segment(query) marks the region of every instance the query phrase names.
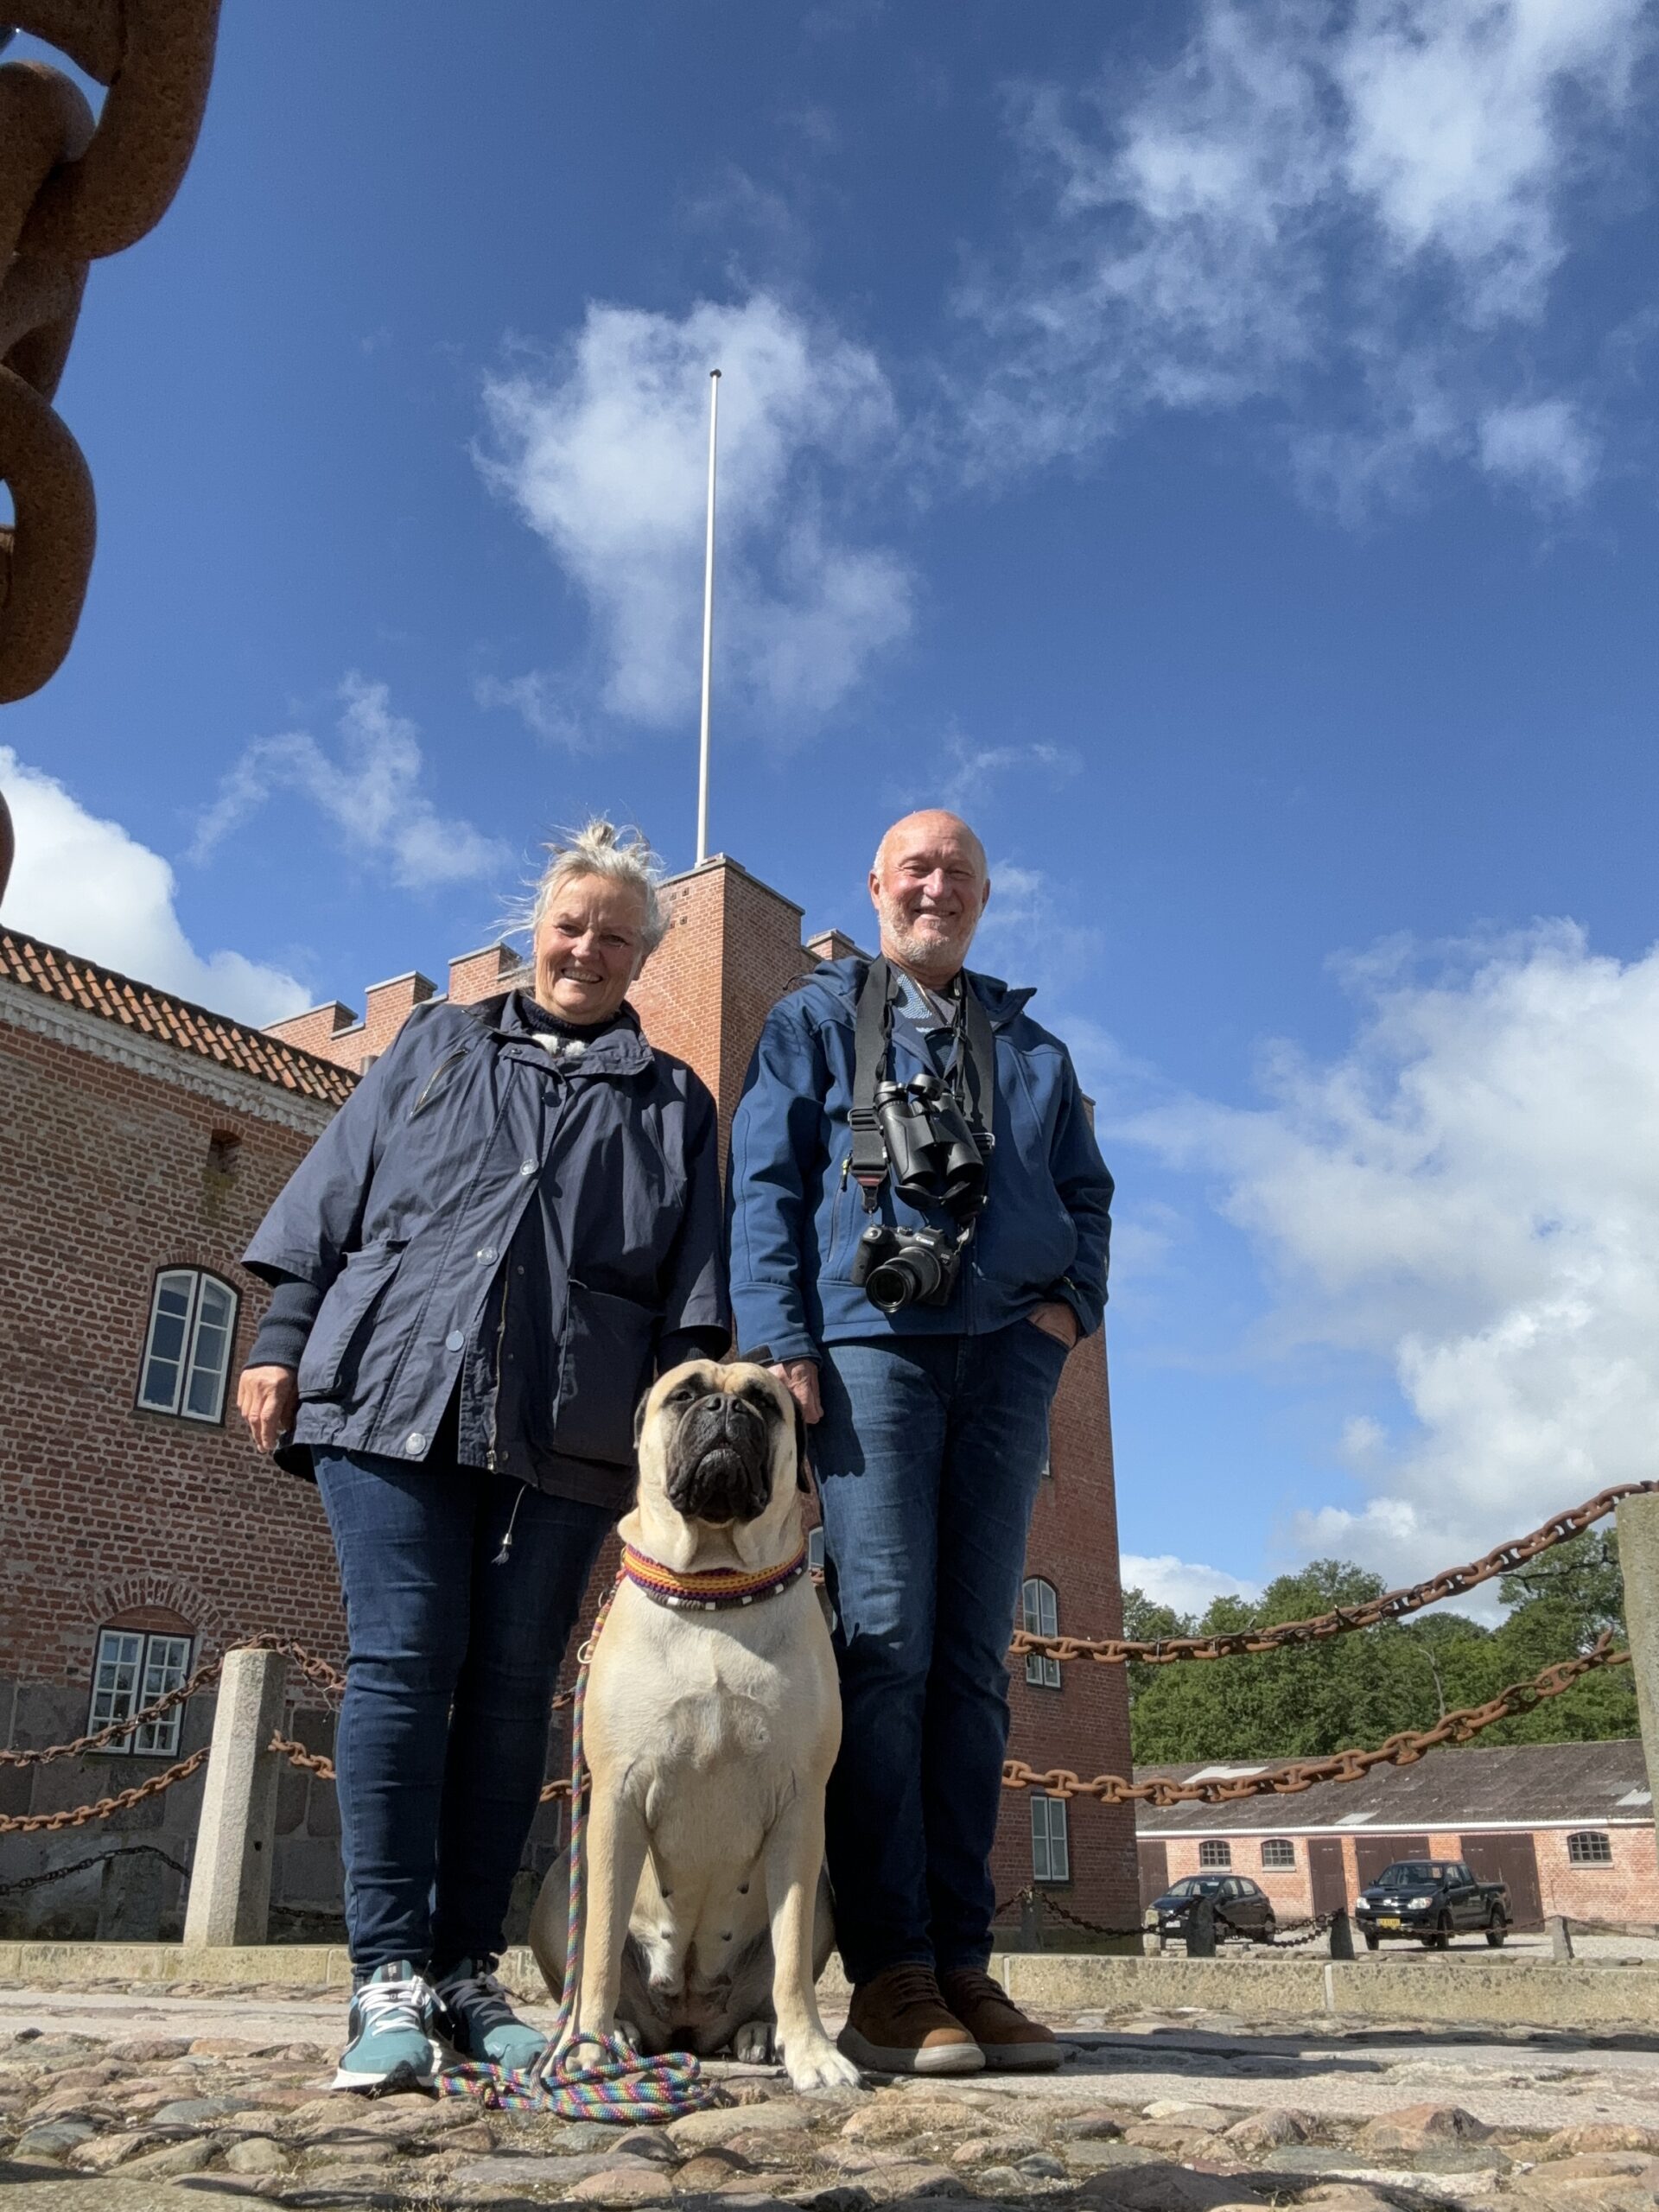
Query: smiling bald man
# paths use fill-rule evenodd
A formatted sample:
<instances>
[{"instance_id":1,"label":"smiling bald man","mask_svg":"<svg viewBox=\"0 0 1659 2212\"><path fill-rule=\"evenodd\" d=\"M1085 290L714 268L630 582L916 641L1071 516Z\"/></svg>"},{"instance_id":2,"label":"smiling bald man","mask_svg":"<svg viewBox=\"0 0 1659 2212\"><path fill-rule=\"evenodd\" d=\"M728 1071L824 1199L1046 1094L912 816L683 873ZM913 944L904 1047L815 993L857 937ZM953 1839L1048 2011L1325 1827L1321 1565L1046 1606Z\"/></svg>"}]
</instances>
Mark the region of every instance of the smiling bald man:
<instances>
[{"instance_id":1,"label":"smiling bald man","mask_svg":"<svg viewBox=\"0 0 1659 2212\"><path fill-rule=\"evenodd\" d=\"M931 2074L1053 2068L1062 2054L1050 2031L1020 2013L988 1974L995 1896L989 1872L1008 1726L1007 1646L1020 1593L1029 1519L1047 1455L1048 1411L1068 1351L1103 1318L1112 1190L1065 1046L1026 1013L1030 995L963 964L992 887L982 842L958 816L931 809L895 823L880 840L869 877L881 953L824 963L769 1014L733 1126L728 1195L732 1295L740 1344L773 1364L806 1414L823 1509L844 1718L842 1752L829 1793L828 1850L839 1947L855 1990L842 2050L874 2070ZM931 1150L906 1146L906 1131L939 1139Z\"/></svg>"}]
</instances>

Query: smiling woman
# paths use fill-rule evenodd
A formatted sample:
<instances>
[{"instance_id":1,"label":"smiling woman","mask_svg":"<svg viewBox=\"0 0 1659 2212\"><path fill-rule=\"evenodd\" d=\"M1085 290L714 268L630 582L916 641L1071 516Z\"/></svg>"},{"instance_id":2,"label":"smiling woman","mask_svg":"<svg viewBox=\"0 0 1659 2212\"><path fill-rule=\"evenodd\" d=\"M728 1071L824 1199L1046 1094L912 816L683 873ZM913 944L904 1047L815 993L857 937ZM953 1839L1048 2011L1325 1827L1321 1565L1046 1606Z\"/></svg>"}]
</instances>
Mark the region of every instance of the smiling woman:
<instances>
[{"instance_id":1,"label":"smiling woman","mask_svg":"<svg viewBox=\"0 0 1659 2212\"><path fill-rule=\"evenodd\" d=\"M608 822L591 822L565 845L548 848L552 858L535 894L531 917L537 1002L549 1013L579 1025L607 1020L619 1010L626 992L664 931L651 849L637 834L623 838Z\"/></svg>"},{"instance_id":2,"label":"smiling woman","mask_svg":"<svg viewBox=\"0 0 1659 2212\"><path fill-rule=\"evenodd\" d=\"M396 2077L429 2086L439 2064L438 2029L466 2056L518 2068L541 2055L542 2037L514 2016L493 1977L510 1892L543 1777L549 1700L594 1559L632 1484L632 1409L658 1370L726 1347L715 1114L709 1092L686 1066L648 1046L626 995L663 931L652 854L644 841L597 821L554 849L530 906L535 987L467 1007L435 1001L416 1010L279 1197L245 1259L275 1289L238 1398L257 1443L318 1479L340 1566L351 1655L336 1750L349 1937L357 1990L336 2087L369 2091Z\"/></svg>"}]
</instances>

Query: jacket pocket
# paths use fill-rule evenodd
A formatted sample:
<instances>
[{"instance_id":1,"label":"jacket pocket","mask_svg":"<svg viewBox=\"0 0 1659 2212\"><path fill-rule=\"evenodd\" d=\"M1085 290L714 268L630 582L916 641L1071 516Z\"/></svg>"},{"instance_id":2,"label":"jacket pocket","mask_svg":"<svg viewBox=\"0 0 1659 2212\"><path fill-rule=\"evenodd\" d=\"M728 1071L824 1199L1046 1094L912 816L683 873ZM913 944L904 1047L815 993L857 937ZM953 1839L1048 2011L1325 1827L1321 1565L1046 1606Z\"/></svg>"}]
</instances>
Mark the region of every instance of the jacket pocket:
<instances>
[{"instance_id":1,"label":"jacket pocket","mask_svg":"<svg viewBox=\"0 0 1659 2212\"><path fill-rule=\"evenodd\" d=\"M651 1379L659 1321L658 1310L570 1280L554 1422L553 1448L569 1456L620 1465L632 1464L632 1426L635 1407Z\"/></svg>"},{"instance_id":2,"label":"jacket pocket","mask_svg":"<svg viewBox=\"0 0 1659 2212\"><path fill-rule=\"evenodd\" d=\"M345 1269L322 1300L302 1358L297 1377L298 1393L302 1400L331 1400L340 1395L343 1382L360 1362L378 1305L401 1262L405 1244L400 1241L371 1247L349 1255Z\"/></svg>"},{"instance_id":3,"label":"jacket pocket","mask_svg":"<svg viewBox=\"0 0 1659 2212\"><path fill-rule=\"evenodd\" d=\"M426 1078L407 1116L410 1122L416 1119L442 1091L461 1060L465 1058L467 1048L465 1045L457 1045L450 1049L436 1064Z\"/></svg>"},{"instance_id":4,"label":"jacket pocket","mask_svg":"<svg viewBox=\"0 0 1659 2212\"><path fill-rule=\"evenodd\" d=\"M844 1279L849 1274L853 1254L860 1231L855 1220L862 1212L862 1194L861 1187L850 1180L850 1154L844 1154L840 1163L834 1167L829 1181L829 1223L822 1273L830 1279Z\"/></svg>"}]
</instances>

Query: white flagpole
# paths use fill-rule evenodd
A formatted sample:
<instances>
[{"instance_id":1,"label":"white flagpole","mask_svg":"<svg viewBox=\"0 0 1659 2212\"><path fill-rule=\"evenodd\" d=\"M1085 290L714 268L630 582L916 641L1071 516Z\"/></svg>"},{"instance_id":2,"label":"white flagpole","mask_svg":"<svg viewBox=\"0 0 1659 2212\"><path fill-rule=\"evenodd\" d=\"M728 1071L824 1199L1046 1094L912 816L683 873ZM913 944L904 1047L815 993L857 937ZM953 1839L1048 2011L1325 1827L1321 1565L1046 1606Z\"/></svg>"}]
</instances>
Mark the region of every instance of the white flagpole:
<instances>
[{"instance_id":1,"label":"white flagpole","mask_svg":"<svg viewBox=\"0 0 1659 2212\"><path fill-rule=\"evenodd\" d=\"M715 532L715 490L719 368L710 371L710 389L702 648L697 834L697 861L700 865L708 856L708 815L713 610Z\"/></svg>"}]
</instances>

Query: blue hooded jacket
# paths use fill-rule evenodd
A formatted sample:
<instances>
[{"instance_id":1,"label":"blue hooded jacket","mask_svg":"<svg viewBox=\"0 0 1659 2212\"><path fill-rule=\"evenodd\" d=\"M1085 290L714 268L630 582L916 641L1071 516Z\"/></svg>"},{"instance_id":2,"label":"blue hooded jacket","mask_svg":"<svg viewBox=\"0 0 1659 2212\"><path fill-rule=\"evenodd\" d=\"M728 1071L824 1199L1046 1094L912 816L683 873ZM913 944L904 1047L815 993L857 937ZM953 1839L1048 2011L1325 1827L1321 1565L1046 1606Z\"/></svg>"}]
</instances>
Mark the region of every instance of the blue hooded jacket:
<instances>
[{"instance_id":1,"label":"blue hooded jacket","mask_svg":"<svg viewBox=\"0 0 1659 2212\"><path fill-rule=\"evenodd\" d=\"M1066 1047L1024 1012L1032 993L970 971L966 976L990 1019L997 1060L988 1201L976 1226L951 1300L942 1307L911 1306L885 1315L850 1279L859 1237L872 1221L947 1226L944 1213L922 1214L895 1200L889 1182L872 1215L849 1172L855 1005L869 963L855 956L823 965L769 1013L732 1126L728 1203L732 1300L740 1350L767 1349L772 1359L817 1358L823 1344L898 1334L985 1334L1012 1324L1051 1299L1070 1304L1085 1336L1100 1327L1105 1305L1112 1179L1102 1159ZM924 1039L901 1014L893 1022L893 1073L899 1083L934 1065Z\"/></svg>"},{"instance_id":2,"label":"blue hooded jacket","mask_svg":"<svg viewBox=\"0 0 1659 2212\"><path fill-rule=\"evenodd\" d=\"M471 1007L418 1007L280 1192L244 1257L251 1271L274 1283L302 1281L321 1295L298 1366L299 1414L282 1463L305 1472L312 1445L423 1460L458 1387L459 1458L550 1491L620 1505L632 1484L632 1414L662 1351L686 1332L725 1332L716 1111L708 1090L689 1067L648 1046L632 1012L588 1044L541 1045L512 994Z\"/></svg>"}]
</instances>

